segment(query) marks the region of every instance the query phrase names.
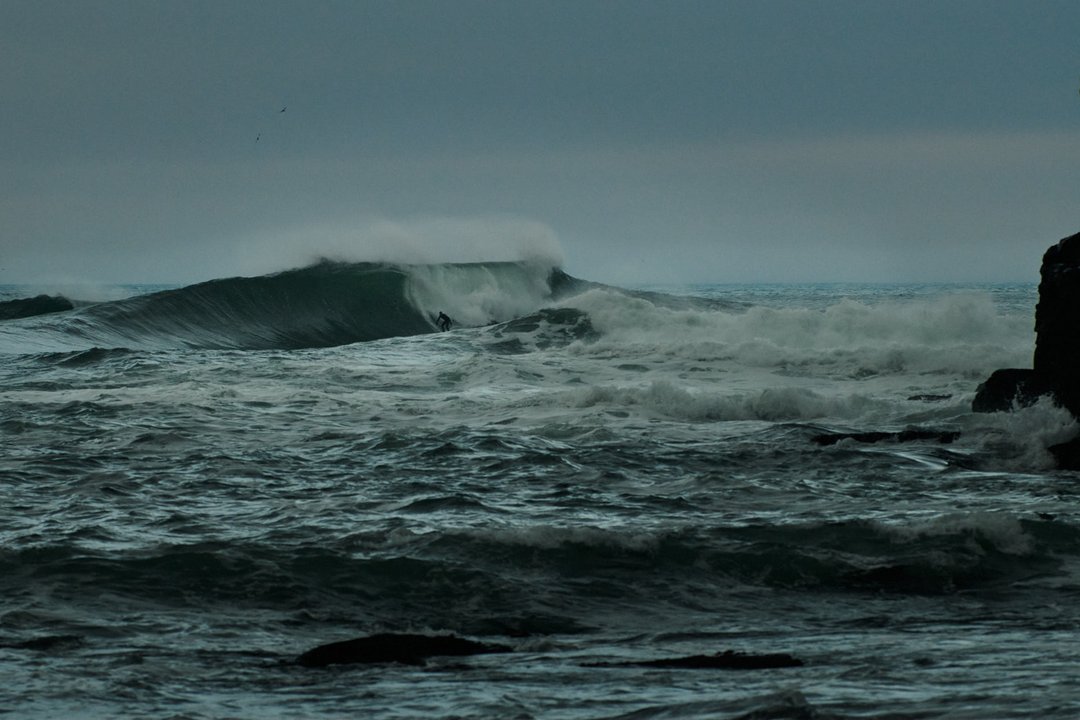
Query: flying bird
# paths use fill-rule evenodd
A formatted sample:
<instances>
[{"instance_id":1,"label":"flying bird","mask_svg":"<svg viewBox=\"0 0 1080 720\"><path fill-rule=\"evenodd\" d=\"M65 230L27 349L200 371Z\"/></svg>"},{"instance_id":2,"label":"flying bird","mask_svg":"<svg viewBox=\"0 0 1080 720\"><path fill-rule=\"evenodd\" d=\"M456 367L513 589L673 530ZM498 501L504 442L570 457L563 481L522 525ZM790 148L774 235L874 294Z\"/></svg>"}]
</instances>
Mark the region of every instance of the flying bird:
<instances>
[{"instance_id":1,"label":"flying bird","mask_svg":"<svg viewBox=\"0 0 1080 720\"><path fill-rule=\"evenodd\" d=\"M279 110L279 114L283 113L287 110L287 106L284 106ZM260 141L261 137L261 133L262 132L258 133L255 142L256 144Z\"/></svg>"}]
</instances>

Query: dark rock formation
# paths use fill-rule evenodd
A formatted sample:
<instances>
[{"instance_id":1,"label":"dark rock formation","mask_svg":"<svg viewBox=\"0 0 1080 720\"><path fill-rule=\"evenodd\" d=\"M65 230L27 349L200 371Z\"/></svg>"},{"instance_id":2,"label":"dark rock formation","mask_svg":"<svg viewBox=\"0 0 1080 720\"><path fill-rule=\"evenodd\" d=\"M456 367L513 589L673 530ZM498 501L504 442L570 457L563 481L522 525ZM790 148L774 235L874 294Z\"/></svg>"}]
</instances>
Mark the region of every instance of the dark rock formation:
<instances>
[{"instance_id":1,"label":"dark rock formation","mask_svg":"<svg viewBox=\"0 0 1080 720\"><path fill-rule=\"evenodd\" d=\"M502 645L477 642L452 635L430 635L383 633L319 646L300 655L295 662L304 667L319 668L337 664L380 664L393 663L421 665L430 657L453 657L512 652L512 648ZM803 666L803 661L785 653L749 654L728 650L721 653L639 661L587 663L582 667L638 667L684 669L717 669L754 670Z\"/></svg>"},{"instance_id":2,"label":"dark rock formation","mask_svg":"<svg viewBox=\"0 0 1080 720\"><path fill-rule=\"evenodd\" d=\"M683 669L722 669L751 670L796 667L803 666L803 661L785 653L747 654L728 650L721 653L652 660L611 663L595 663L585 664L586 667L641 667Z\"/></svg>"},{"instance_id":3,"label":"dark rock formation","mask_svg":"<svg viewBox=\"0 0 1080 720\"><path fill-rule=\"evenodd\" d=\"M70 300L61 296L50 296L42 294L35 297L0 302L0 320L7 320L65 311L73 309L74 305Z\"/></svg>"},{"instance_id":4,"label":"dark rock formation","mask_svg":"<svg viewBox=\"0 0 1080 720\"><path fill-rule=\"evenodd\" d=\"M1039 298L1035 318L1036 341L1033 364L1036 375L1050 386L1057 401L1076 416L1080 416L1080 305L1080 233L1064 239L1047 250L1044 255L1040 272Z\"/></svg>"},{"instance_id":5,"label":"dark rock formation","mask_svg":"<svg viewBox=\"0 0 1080 720\"><path fill-rule=\"evenodd\" d=\"M1008 411L1018 407L1023 407L1033 404L1041 396L1054 394L1054 388L1048 378L1038 373L1033 369L1012 368L996 370L984 383L979 385L972 406L974 412L995 412Z\"/></svg>"},{"instance_id":6,"label":"dark rock formation","mask_svg":"<svg viewBox=\"0 0 1080 720\"><path fill-rule=\"evenodd\" d=\"M1050 446L1048 450L1054 458L1056 463L1059 468L1069 470L1080 470L1080 438L1075 438L1066 442Z\"/></svg>"},{"instance_id":7,"label":"dark rock formation","mask_svg":"<svg viewBox=\"0 0 1080 720\"><path fill-rule=\"evenodd\" d=\"M46 652L71 649L80 647L85 644L84 637L77 635L54 635L34 638L15 643L0 642L0 648L19 649Z\"/></svg>"},{"instance_id":8,"label":"dark rock formation","mask_svg":"<svg viewBox=\"0 0 1080 720\"><path fill-rule=\"evenodd\" d=\"M885 441L901 442L930 441L947 444L952 442L958 438L960 433L956 431L951 431L916 429L909 429L898 432L870 431L869 432L831 433L817 435L812 438L813 442L819 445L827 446L835 444L843 440L851 440L863 443L873 443Z\"/></svg>"},{"instance_id":9,"label":"dark rock formation","mask_svg":"<svg viewBox=\"0 0 1080 720\"><path fill-rule=\"evenodd\" d=\"M383 633L319 646L302 654L297 660L298 664L307 667L323 667L334 664L373 663L395 663L423 665L427 658L441 656L464 656L510 652L511 648L506 646L476 642L451 635L430 636L426 635Z\"/></svg>"},{"instance_id":10,"label":"dark rock formation","mask_svg":"<svg viewBox=\"0 0 1080 720\"><path fill-rule=\"evenodd\" d=\"M1051 395L1055 401L1080 419L1080 233L1062 239L1044 253L1040 273L1039 296L1035 320L1036 342L1032 369L1005 369L996 371L978 388L971 407L975 412L996 412L1032 404L1042 396ZM1080 437L1048 448L1061 469L1080 470Z\"/></svg>"},{"instance_id":11,"label":"dark rock formation","mask_svg":"<svg viewBox=\"0 0 1080 720\"><path fill-rule=\"evenodd\" d=\"M952 398L952 394L916 394L908 397L908 400L926 402L928 403L933 402L940 402L948 400Z\"/></svg>"}]
</instances>

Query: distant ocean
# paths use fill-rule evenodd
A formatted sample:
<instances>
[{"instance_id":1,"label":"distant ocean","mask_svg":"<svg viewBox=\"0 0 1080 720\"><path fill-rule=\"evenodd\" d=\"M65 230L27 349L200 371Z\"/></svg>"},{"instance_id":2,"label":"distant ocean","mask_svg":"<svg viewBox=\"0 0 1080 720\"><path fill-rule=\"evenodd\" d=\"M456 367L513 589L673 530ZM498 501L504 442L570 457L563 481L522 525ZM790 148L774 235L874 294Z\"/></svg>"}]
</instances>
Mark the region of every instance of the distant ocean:
<instances>
[{"instance_id":1,"label":"distant ocean","mask_svg":"<svg viewBox=\"0 0 1080 720\"><path fill-rule=\"evenodd\" d=\"M1070 415L1046 402L1011 413L972 414L975 387L996 368L1031 366L1036 286L1028 284L944 285L712 285L612 288L529 263L408 266L324 263L265 277L224 279L182 288L127 288L126 298L101 301L70 295L74 309L0 322L0 712L12 718L964 718L1080 718L1080 483L1075 473L1055 471L1045 447L1077 432ZM298 667L293 659L317 645L382 632L449 634L512 647L511 654L432 659L423 665ZM621 663L727 652L788 653L802 666L752 670L662 668ZM0 309L39 292L34 287L0 287ZM440 310L456 321L450 332L435 331Z\"/></svg>"}]
</instances>

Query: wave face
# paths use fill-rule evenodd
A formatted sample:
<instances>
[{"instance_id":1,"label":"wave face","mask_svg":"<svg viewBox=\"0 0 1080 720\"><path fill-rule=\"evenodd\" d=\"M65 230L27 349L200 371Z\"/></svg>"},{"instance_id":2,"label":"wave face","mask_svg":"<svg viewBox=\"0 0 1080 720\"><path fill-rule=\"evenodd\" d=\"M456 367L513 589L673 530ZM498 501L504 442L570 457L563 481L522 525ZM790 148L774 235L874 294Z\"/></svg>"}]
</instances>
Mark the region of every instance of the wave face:
<instances>
[{"instance_id":1,"label":"wave face","mask_svg":"<svg viewBox=\"0 0 1080 720\"><path fill-rule=\"evenodd\" d=\"M0 342L10 351L80 351L92 348L168 349L296 349L326 347L434 332L437 312L447 311L460 327L506 321L537 310L557 292L575 287L575 280L550 267L525 263L491 263L427 266L398 266L365 263L351 264L324 261L316 265L265 276L221 279L94 305L7 328Z\"/></svg>"}]
</instances>

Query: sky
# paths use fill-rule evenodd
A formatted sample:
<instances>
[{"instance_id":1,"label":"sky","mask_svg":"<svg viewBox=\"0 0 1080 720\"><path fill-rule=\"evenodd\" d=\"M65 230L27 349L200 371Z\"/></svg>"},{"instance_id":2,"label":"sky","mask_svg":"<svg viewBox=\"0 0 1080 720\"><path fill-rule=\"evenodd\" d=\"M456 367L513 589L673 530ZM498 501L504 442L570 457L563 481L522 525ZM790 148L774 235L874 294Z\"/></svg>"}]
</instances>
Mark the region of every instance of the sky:
<instances>
[{"instance_id":1,"label":"sky","mask_svg":"<svg viewBox=\"0 0 1080 720\"><path fill-rule=\"evenodd\" d=\"M431 262L537 259L555 262L576 277L625 285L714 282L886 282L1037 281L1041 253L1059 239L1080 230L1080 3L1070 0L669 0L349 0L0 0L0 283L179 283L280 271L322 258L362 261Z\"/></svg>"}]
</instances>

